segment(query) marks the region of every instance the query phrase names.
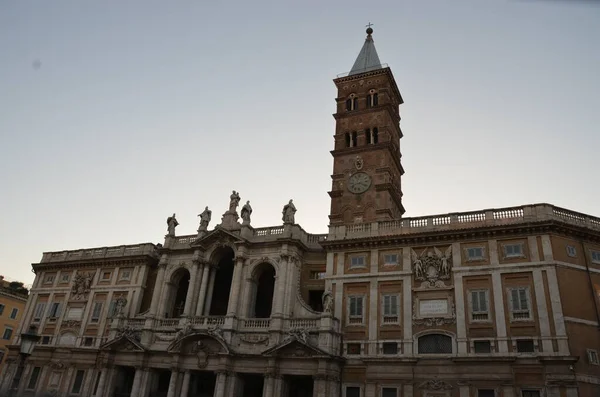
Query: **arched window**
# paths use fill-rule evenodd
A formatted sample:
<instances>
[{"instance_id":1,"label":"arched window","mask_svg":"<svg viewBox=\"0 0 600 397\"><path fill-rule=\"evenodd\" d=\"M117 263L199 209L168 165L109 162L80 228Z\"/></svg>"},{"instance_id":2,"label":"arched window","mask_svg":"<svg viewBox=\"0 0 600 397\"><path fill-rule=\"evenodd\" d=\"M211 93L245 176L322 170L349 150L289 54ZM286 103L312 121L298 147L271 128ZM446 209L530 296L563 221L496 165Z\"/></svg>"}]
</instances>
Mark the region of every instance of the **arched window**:
<instances>
[{"instance_id":1,"label":"arched window","mask_svg":"<svg viewBox=\"0 0 600 397\"><path fill-rule=\"evenodd\" d=\"M442 334L428 334L422 336L418 338L418 354L452 354L452 339L450 336Z\"/></svg>"},{"instance_id":2,"label":"arched window","mask_svg":"<svg viewBox=\"0 0 600 397\"><path fill-rule=\"evenodd\" d=\"M369 108L374 107L378 105L378 96L377 92L373 89L371 89L367 98L367 107Z\"/></svg>"},{"instance_id":3,"label":"arched window","mask_svg":"<svg viewBox=\"0 0 600 397\"><path fill-rule=\"evenodd\" d=\"M350 147L351 143L351 140L350 133L345 133L345 141L346 147Z\"/></svg>"},{"instance_id":4,"label":"arched window","mask_svg":"<svg viewBox=\"0 0 600 397\"><path fill-rule=\"evenodd\" d=\"M356 94L351 94L346 101L346 111L350 111L357 110L358 108L358 98L354 95Z\"/></svg>"},{"instance_id":5,"label":"arched window","mask_svg":"<svg viewBox=\"0 0 600 397\"><path fill-rule=\"evenodd\" d=\"M189 288L190 274L186 269L182 268L176 271L171 278L171 282L168 286L167 304L166 307L165 317L170 318L175 318L180 317L183 313L187 296L188 288Z\"/></svg>"},{"instance_id":6,"label":"arched window","mask_svg":"<svg viewBox=\"0 0 600 397\"><path fill-rule=\"evenodd\" d=\"M352 133L351 145L349 146L353 147L356 147L357 145L357 133L358 132L354 131Z\"/></svg>"},{"instance_id":7,"label":"arched window","mask_svg":"<svg viewBox=\"0 0 600 397\"><path fill-rule=\"evenodd\" d=\"M227 312L234 268L234 251L228 247L223 247L217 252L218 264L212 289L212 294L205 303L205 314L213 316L223 316L227 314ZM211 272L215 271L213 268Z\"/></svg>"},{"instance_id":8,"label":"arched window","mask_svg":"<svg viewBox=\"0 0 600 397\"><path fill-rule=\"evenodd\" d=\"M377 144L378 142L378 128L376 127L372 129L371 143L373 144Z\"/></svg>"},{"instance_id":9,"label":"arched window","mask_svg":"<svg viewBox=\"0 0 600 397\"><path fill-rule=\"evenodd\" d=\"M263 263L257 267L252 278L253 286L253 301L252 303L250 317L259 318L268 318L271 316L275 283L275 269L269 263Z\"/></svg>"}]
</instances>

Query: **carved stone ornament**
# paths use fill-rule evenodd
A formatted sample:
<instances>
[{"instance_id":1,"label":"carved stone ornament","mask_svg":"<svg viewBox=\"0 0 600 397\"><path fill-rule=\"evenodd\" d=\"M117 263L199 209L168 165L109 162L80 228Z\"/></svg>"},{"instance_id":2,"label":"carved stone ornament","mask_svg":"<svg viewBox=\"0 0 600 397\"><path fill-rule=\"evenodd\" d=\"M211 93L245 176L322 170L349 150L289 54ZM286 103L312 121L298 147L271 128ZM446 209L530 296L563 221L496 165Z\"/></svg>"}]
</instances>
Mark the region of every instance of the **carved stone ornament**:
<instances>
[{"instance_id":1,"label":"carved stone ornament","mask_svg":"<svg viewBox=\"0 0 600 397\"><path fill-rule=\"evenodd\" d=\"M357 170L361 170L362 169L364 165L364 161L363 160L360 156L356 156L355 161L355 167Z\"/></svg>"},{"instance_id":2,"label":"carved stone ornament","mask_svg":"<svg viewBox=\"0 0 600 397\"><path fill-rule=\"evenodd\" d=\"M125 326L117 329L117 333L115 337L115 339L125 336L139 342L141 339L140 335L140 331L130 326Z\"/></svg>"},{"instance_id":3,"label":"carved stone ornament","mask_svg":"<svg viewBox=\"0 0 600 397\"><path fill-rule=\"evenodd\" d=\"M169 341L174 341L176 338L176 334L174 333L156 333L154 334L157 340L171 342Z\"/></svg>"},{"instance_id":4,"label":"carved stone ornament","mask_svg":"<svg viewBox=\"0 0 600 397\"><path fill-rule=\"evenodd\" d=\"M213 326L212 326L207 329L208 334L218 340L224 343L226 343L224 338L223 335L223 331L221 327L217 325Z\"/></svg>"},{"instance_id":5,"label":"carved stone ornament","mask_svg":"<svg viewBox=\"0 0 600 397\"><path fill-rule=\"evenodd\" d=\"M77 300L83 300L87 299L87 295L90 290L92 279L92 274L88 273L80 273L78 272L75 276L73 280L72 293L70 299Z\"/></svg>"},{"instance_id":6,"label":"carved stone ornament","mask_svg":"<svg viewBox=\"0 0 600 397\"><path fill-rule=\"evenodd\" d=\"M54 369L61 369L65 368L65 367L64 363L59 360L52 360L51 362L50 360L49 366Z\"/></svg>"},{"instance_id":7,"label":"carved stone ornament","mask_svg":"<svg viewBox=\"0 0 600 397\"><path fill-rule=\"evenodd\" d=\"M78 328L80 327L82 322L79 320L65 320L61 325L62 328Z\"/></svg>"},{"instance_id":8,"label":"carved stone ornament","mask_svg":"<svg viewBox=\"0 0 600 397\"><path fill-rule=\"evenodd\" d=\"M285 343L285 341L289 341L293 339L297 340L305 344L309 344L308 339L309 341L309 334L306 328L294 328L289 331L288 334L284 340Z\"/></svg>"},{"instance_id":9,"label":"carved stone ornament","mask_svg":"<svg viewBox=\"0 0 600 397\"><path fill-rule=\"evenodd\" d=\"M262 345L260 344L268 345L269 343L269 336L264 334L251 334L247 335L242 335L240 336L240 340L245 343L256 345Z\"/></svg>"},{"instance_id":10,"label":"carved stone ornament","mask_svg":"<svg viewBox=\"0 0 600 397\"><path fill-rule=\"evenodd\" d=\"M450 280L451 266L452 248L451 246L443 252L434 246L433 250L425 249L419 256L415 251L411 249L412 268L415 275L415 279L424 282L422 286L428 286L431 288L447 287L441 280Z\"/></svg>"},{"instance_id":11,"label":"carved stone ornament","mask_svg":"<svg viewBox=\"0 0 600 397\"><path fill-rule=\"evenodd\" d=\"M423 382L417 386L419 389L436 391L447 390L451 390L453 386L443 380L439 380L435 379L436 380L430 380Z\"/></svg>"}]
</instances>

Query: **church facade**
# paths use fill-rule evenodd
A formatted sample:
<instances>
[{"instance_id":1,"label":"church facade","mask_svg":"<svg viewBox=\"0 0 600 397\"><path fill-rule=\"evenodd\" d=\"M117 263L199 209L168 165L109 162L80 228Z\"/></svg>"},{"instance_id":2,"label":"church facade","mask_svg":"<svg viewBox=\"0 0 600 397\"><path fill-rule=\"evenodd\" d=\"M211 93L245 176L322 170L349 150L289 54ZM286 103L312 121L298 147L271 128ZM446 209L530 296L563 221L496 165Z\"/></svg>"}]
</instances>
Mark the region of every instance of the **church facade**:
<instances>
[{"instance_id":1,"label":"church facade","mask_svg":"<svg viewBox=\"0 0 600 397\"><path fill-rule=\"evenodd\" d=\"M205 207L197 234L178 237L176 214L168 218L165 242L44 253L41 261L32 265L36 276L19 330L16 334L0 382L0 392L8 392L17 367L19 335L34 324L42 338L27 361L16 396L143 397L238 397L590 397L600 395L600 219L548 204L541 204L412 218L403 217L400 111L403 100L390 68L380 62L370 30L351 72L333 80L337 88L329 234L310 234L295 222L296 207L292 200L283 206L281 226L253 228L249 201L240 208L240 194L234 190L220 222L211 229L212 212Z\"/></svg>"}]
</instances>

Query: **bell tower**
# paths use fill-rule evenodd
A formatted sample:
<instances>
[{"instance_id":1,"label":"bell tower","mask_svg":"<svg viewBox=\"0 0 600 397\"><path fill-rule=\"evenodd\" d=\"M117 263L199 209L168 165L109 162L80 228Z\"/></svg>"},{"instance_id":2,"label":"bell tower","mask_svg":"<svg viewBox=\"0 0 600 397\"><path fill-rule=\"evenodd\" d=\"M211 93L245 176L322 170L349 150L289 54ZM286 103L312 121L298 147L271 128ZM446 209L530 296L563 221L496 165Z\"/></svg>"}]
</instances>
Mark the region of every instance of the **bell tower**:
<instances>
[{"instance_id":1,"label":"bell tower","mask_svg":"<svg viewBox=\"0 0 600 397\"><path fill-rule=\"evenodd\" d=\"M333 80L338 90L336 101L334 148L331 152L334 159L331 190L329 194L331 198L330 225L347 224L399 219L405 212L402 202L401 176L405 173L401 164L400 139L403 135L399 125L400 121L399 107L403 100L390 68L380 62L372 36L373 30L369 25L365 42L350 72Z\"/></svg>"}]
</instances>

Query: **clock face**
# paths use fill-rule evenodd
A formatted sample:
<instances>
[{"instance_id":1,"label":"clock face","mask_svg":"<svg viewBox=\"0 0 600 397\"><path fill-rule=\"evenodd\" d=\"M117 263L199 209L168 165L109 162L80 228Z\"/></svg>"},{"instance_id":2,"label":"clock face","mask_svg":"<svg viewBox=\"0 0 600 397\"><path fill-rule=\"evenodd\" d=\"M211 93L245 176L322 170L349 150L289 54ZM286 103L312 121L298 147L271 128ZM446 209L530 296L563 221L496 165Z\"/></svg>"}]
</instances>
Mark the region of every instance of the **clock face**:
<instances>
[{"instance_id":1,"label":"clock face","mask_svg":"<svg viewBox=\"0 0 600 397\"><path fill-rule=\"evenodd\" d=\"M371 177L367 174L363 172L353 174L348 181L348 187L349 191L356 194L360 194L368 190L371 184Z\"/></svg>"}]
</instances>

